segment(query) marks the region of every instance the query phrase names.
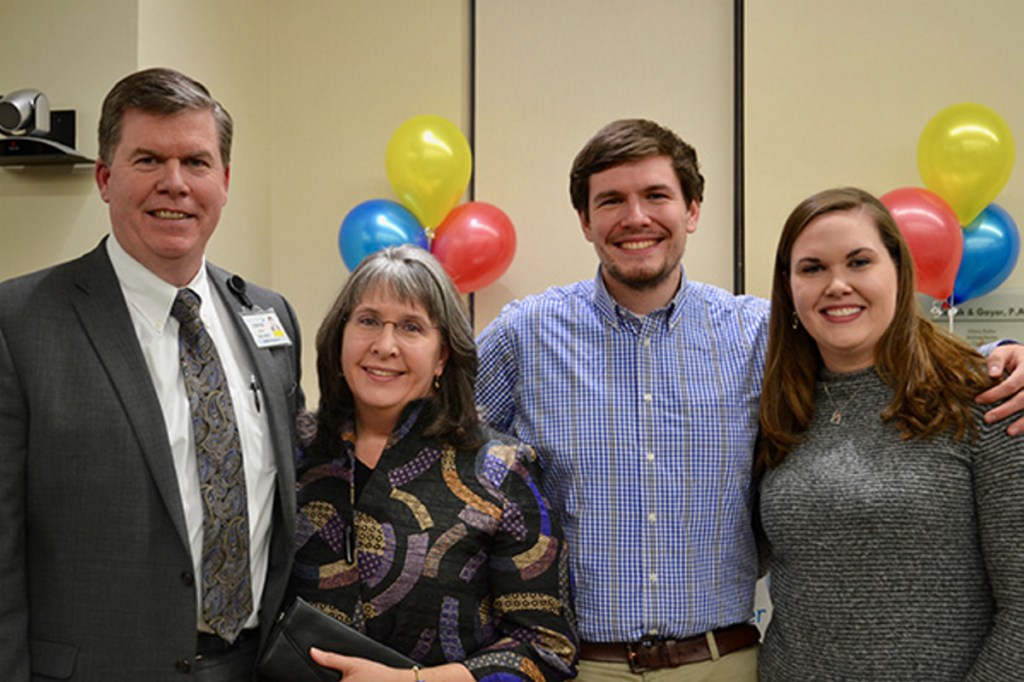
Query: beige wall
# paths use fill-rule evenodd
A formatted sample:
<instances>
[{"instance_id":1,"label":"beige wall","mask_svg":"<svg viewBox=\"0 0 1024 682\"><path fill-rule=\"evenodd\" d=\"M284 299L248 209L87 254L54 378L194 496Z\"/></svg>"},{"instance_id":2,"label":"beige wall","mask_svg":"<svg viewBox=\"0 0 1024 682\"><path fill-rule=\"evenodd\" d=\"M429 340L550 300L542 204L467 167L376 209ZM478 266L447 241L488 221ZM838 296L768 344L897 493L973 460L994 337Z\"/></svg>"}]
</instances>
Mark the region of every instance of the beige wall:
<instances>
[{"instance_id":1,"label":"beige wall","mask_svg":"<svg viewBox=\"0 0 1024 682\"><path fill-rule=\"evenodd\" d=\"M305 389L314 403L317 397L313 340L319 322L347 274L337 249L337 231L343 217L354 205L371 198L393 198L383 166L388 137L407 118L427 112L445 116L465 128L468 117L468 4L462 0L432 0L428 4L401 0L173 0L0 0L0 13L7 26L18 26L0 41L0 92L30 86L45 91L54 107L78 110L80 151L95 157L95 131L102 97L117 79L139 68L161 65L180 69L204 82L232 113L236 131L228 206L208 250L211 260L285 294L296 309L304 328ZM109 230L105 207L96 194L90 167L0 171L0 280L74 257L92 247Z\"/></svg>"},{"instance_id":2,"label":"beige wall","mask_svg":"<svg viewBox=\"0 0 1024 682\"><path fill-rule=\"evenodd\" d=\"M95 133L102 96L121 75L136 69L137 7L135 0L105 0L82 4L71 0L35 0L31 2L0 0L0 16L6 29L0 42L0 93L23 88L38 88L47 94L52 108L77 110L77 148L92 159L96 152ZM94 246L107 230L106 209L95 193L91 166L13 170L0 167L0 280L76 256ZM81 8L84 4L92 5L88 12Z\"/></svg>"},{"instance_id":3,"label":"beige wall","mask_svg":"<svg viewBox=\"0 0 1024 682\"><path fill-rule=\"evenodd\" d=\"M271 28L274 3L269 0L138 0L138 18L137 68L168 66L178 69L203 82L231 113L235 126L228 205L208 250L209 259L257 282L270 285L272 278L271 232L273 227L270 191L272 161L269 143L274 125L269 105L273 86L268 76L273 49L268 49L273 35ZM89 0L88 5L96 4L99 0Z\"/></svg>"},{"instance_id":4,"label":"beige wall","mask_svg":"<svg viewBox=\"0 0 1024 682\"><path fill-rule=\"evenodd\" d=\"M819 190L838 185L856 185L878 194L903 186L922 186L915 159L919 135L930 118L950 104L971 100L988 105L1005 117L1019 144L1024 146L1024 90L1021 86L1024 45L1020 33L1024 23L1024 4L1014 0L923 0L838 2L815 0L747 0L746 5L746 115L747 277L748 291L766 296L770 290L772 253L784 219L801 199ZM1020 151L1014 173L997 201L1024 228L1024 156ZM1024 272L1019 266L1004 286L1024 287Z\"/></svg>"},{"instance_id":5,"label":"beige wall","mask_svg":"<svg viewBox=\"0 0 1024 682\"><path fill-rule=\"evenodd\" d=\"M476 198L502 207L517 227L518 251L510 269L493 285L476 294L476 327L482 329L505 303L559 284L595 277L597 259L591 244L584 239L568 193L568 174L576 153L600 127L617 118L650 118L672 128L697 149L707 186L697 232L688 238L685 262L688 277L732 289L733 224L732 3L720 0L646 0L637 3L620 0L482 0L478 3L476 123Z\"/></svg>"},{"instance_id":6,"label":"beige wall","mask_svg":"<svg viewBox=\"0 0 1024 682\"><path fill-rule=\"evenodd\" d=\"M283 291L296 306L305 331L306 389L316 397L312 341L319 321L346 275L335 242L343 215L362 200L393 197L384 172L384 152L389 135L405 119L424 112L442 115L469 129L468 0L349 0L0 0L6 31L0 46L0 91L32 86L46 91L54 107L79 111L79 149L92 157L100 99L116 79L137 68L162 64L182 69L205 81L234 114L237 131L229 206L210 248L211 258L255 281ZM1024 6L1014 1L868 0L855 4L814 0L750 0L746 3L748 291L767 294L775 239L786 214L803 196L827 186L853 183L877 192L918 183L915 152L919 132L934 113L954 101L977 100L996 108L1024 140L1024 91L1019 88ZM593 274L595 256L579 235L567 198L566 175L572 154L600 124L617 115L647 115L667 122L699 146L709 184L709 198L686 260L692 277L729 286L731 274L714 260L729 250L731 165L720 137L728 135L730 84L713 75L731 59L730 1L646 5L638 0L591 0L589 14L570 4L514 2L479 0L481 28L495 37L481 49L481 66L503 54L486 50L520 34L525 72L537 75L536 82L485 80L477 95L492 127L479 132L477 197L507 209L522 235L519 254L506 278L478 296L478 327L507 299ZM0 280L72 257L92 247L107 230L106 208L96 195L90 167L0 171ZM686 45L709 40L679 75L665 76L652 43ZM1024 171L1017 169L998 202L1024 221ZM503 128L527 119L544 128L525 136L502 135ZM621 111L586 107L596 101L622 102ZM626 82L642 85L642 92L616 96ZM571 118L564 113L567 101L582 107ZM616 64L639 65L607 77ZM690 36L698 19L710 27ZM1021 287L1020 267L1008 284ZM574 52L566 48L575 39L584 45ZM546 209L534 207L542 190Z\"/></svg>"},{"instance_id":7,"label":"beige wall","mask_svg":"<svg viewBox=\"0 0 1024 682\"><path fill-rule=\"evenodd\" d=\"M305 385L309 394L316 388L314 340L316 329L347 275L337 247L337 231L346 213L362 201L375 198L395 198L386 177L384 158L388 140L400 123L413 116L428 113L443 116L465 128L468 118L468 4L462 0L431 0L425 3L406 0L303 0L273 3L273 60L268 74L274 85L269 102L275 126L269 137L272 163L269 192L272 209L272 285L287 295L297 310L304 328Z\"/></svg>"}]
</instances>

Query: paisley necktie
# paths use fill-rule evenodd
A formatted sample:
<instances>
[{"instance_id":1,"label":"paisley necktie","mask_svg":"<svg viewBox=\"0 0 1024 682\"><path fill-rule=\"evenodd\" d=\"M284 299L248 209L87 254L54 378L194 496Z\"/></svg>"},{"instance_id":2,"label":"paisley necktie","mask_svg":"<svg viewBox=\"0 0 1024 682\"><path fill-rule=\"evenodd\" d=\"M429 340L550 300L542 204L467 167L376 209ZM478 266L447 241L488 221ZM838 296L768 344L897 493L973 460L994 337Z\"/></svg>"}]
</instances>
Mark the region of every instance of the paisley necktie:
<instances>
[{"instance_id":1,"label":"paisley necktie","mask_svg":"<svg viewBox=\"0 0 1024 682\"><path fill-rule=\"evenodd\" d=\"M180 289L176 297L170 314L180 322L179 356L189 401L203 513L203 542L201 564L203 620L223 639L233 643L253 609L249 562L249 531L246 490L240 437L224 370L213 342L199 317L200 297L189 289Z\"/></svg>"}]
</instances>

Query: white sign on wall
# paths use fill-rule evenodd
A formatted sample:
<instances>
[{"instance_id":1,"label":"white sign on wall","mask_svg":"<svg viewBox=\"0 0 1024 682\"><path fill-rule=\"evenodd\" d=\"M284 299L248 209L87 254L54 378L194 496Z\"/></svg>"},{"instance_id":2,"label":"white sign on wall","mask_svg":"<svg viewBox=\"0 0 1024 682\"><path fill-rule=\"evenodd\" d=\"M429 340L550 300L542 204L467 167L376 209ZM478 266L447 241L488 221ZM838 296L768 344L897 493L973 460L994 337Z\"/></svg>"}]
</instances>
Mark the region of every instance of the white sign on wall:
<instances>
[{"instance_id":1,"label":"white sign on wall","mask_svg":"<svg viewBox=\"0 0 1024 682\"><path fill-rule=\"evenodd\" d=\"M919 296L919 302L927 317L945 328L949 329L975 347L1002 339L1012 339L1024 341L1024 289L1000 289L985 296L963 302L957 308L952 318L952 326L947 311L937 315L934 306L935 300L926 296Z\"/></svg>"}]
</instances>

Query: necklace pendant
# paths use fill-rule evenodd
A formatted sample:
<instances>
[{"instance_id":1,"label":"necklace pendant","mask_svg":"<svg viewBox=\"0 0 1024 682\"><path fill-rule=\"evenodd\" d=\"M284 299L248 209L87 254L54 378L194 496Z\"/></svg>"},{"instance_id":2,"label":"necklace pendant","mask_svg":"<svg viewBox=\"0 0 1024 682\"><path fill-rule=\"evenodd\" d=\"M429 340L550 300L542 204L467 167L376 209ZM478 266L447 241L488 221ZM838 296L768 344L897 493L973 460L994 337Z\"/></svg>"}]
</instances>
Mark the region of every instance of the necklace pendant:
<instances>
[{"instance_id":1,"label":"necklace pendant","mask_svg":"<svg viewBox=\"0 0 1024 682\"><path fill-rule=\"evenodd\" d=\"M831 424L836 425L840 424L842 421L842 415L839 410L835 410L829 420Z\"/></svg>"},{"instance_id":2,"label":"necklace pendant","mask_svg":"<svg viewBox=\"0 0 1024 682\"><path fill-rule=\"evenodd\" d=\"M354 564L355 560L355 539L354 524L350 523L345 526L343 533L344 557L347 564Z\"/></svg>"}]
</instances>

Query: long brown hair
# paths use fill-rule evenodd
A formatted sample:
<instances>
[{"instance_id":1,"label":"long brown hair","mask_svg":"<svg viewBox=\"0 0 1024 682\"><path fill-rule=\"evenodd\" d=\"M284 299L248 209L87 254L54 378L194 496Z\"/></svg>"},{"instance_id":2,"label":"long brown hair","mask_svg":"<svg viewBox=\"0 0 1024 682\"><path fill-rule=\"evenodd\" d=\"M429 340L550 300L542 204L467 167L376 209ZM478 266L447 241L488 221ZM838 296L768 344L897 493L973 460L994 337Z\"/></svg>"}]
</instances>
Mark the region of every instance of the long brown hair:
<instances>
[{"instance_id":1,"label":"long brown hair","mask_svg":"<svg viewBox=\"0 0 1024 682\"><path fill-rule=\"evenodd\" d=\"M817 345L801 324L793 330L795 311L790 285L791 257L795 241L813 220L827 213L839 211L863 211L875 225L884 246L895 266L898 277L894 318L876 345L874 369L895 395L880 417L896 424L903 438L928 438L952 429L958 441L977 427L971 408L974 396L993 382L984 372L984 359L963 341L931 323L921 314L914 298L915 278L912 257L894 219L882 203L871 194L856 188L839 188L822 191L802 201L788 217L778 243L774 267L768 347L764 383L760 412L761 435L757 458L758 472L779 465L794 446L801 442L814 414L815 383L823 364Z\"/></svg>"}]
</instances>

